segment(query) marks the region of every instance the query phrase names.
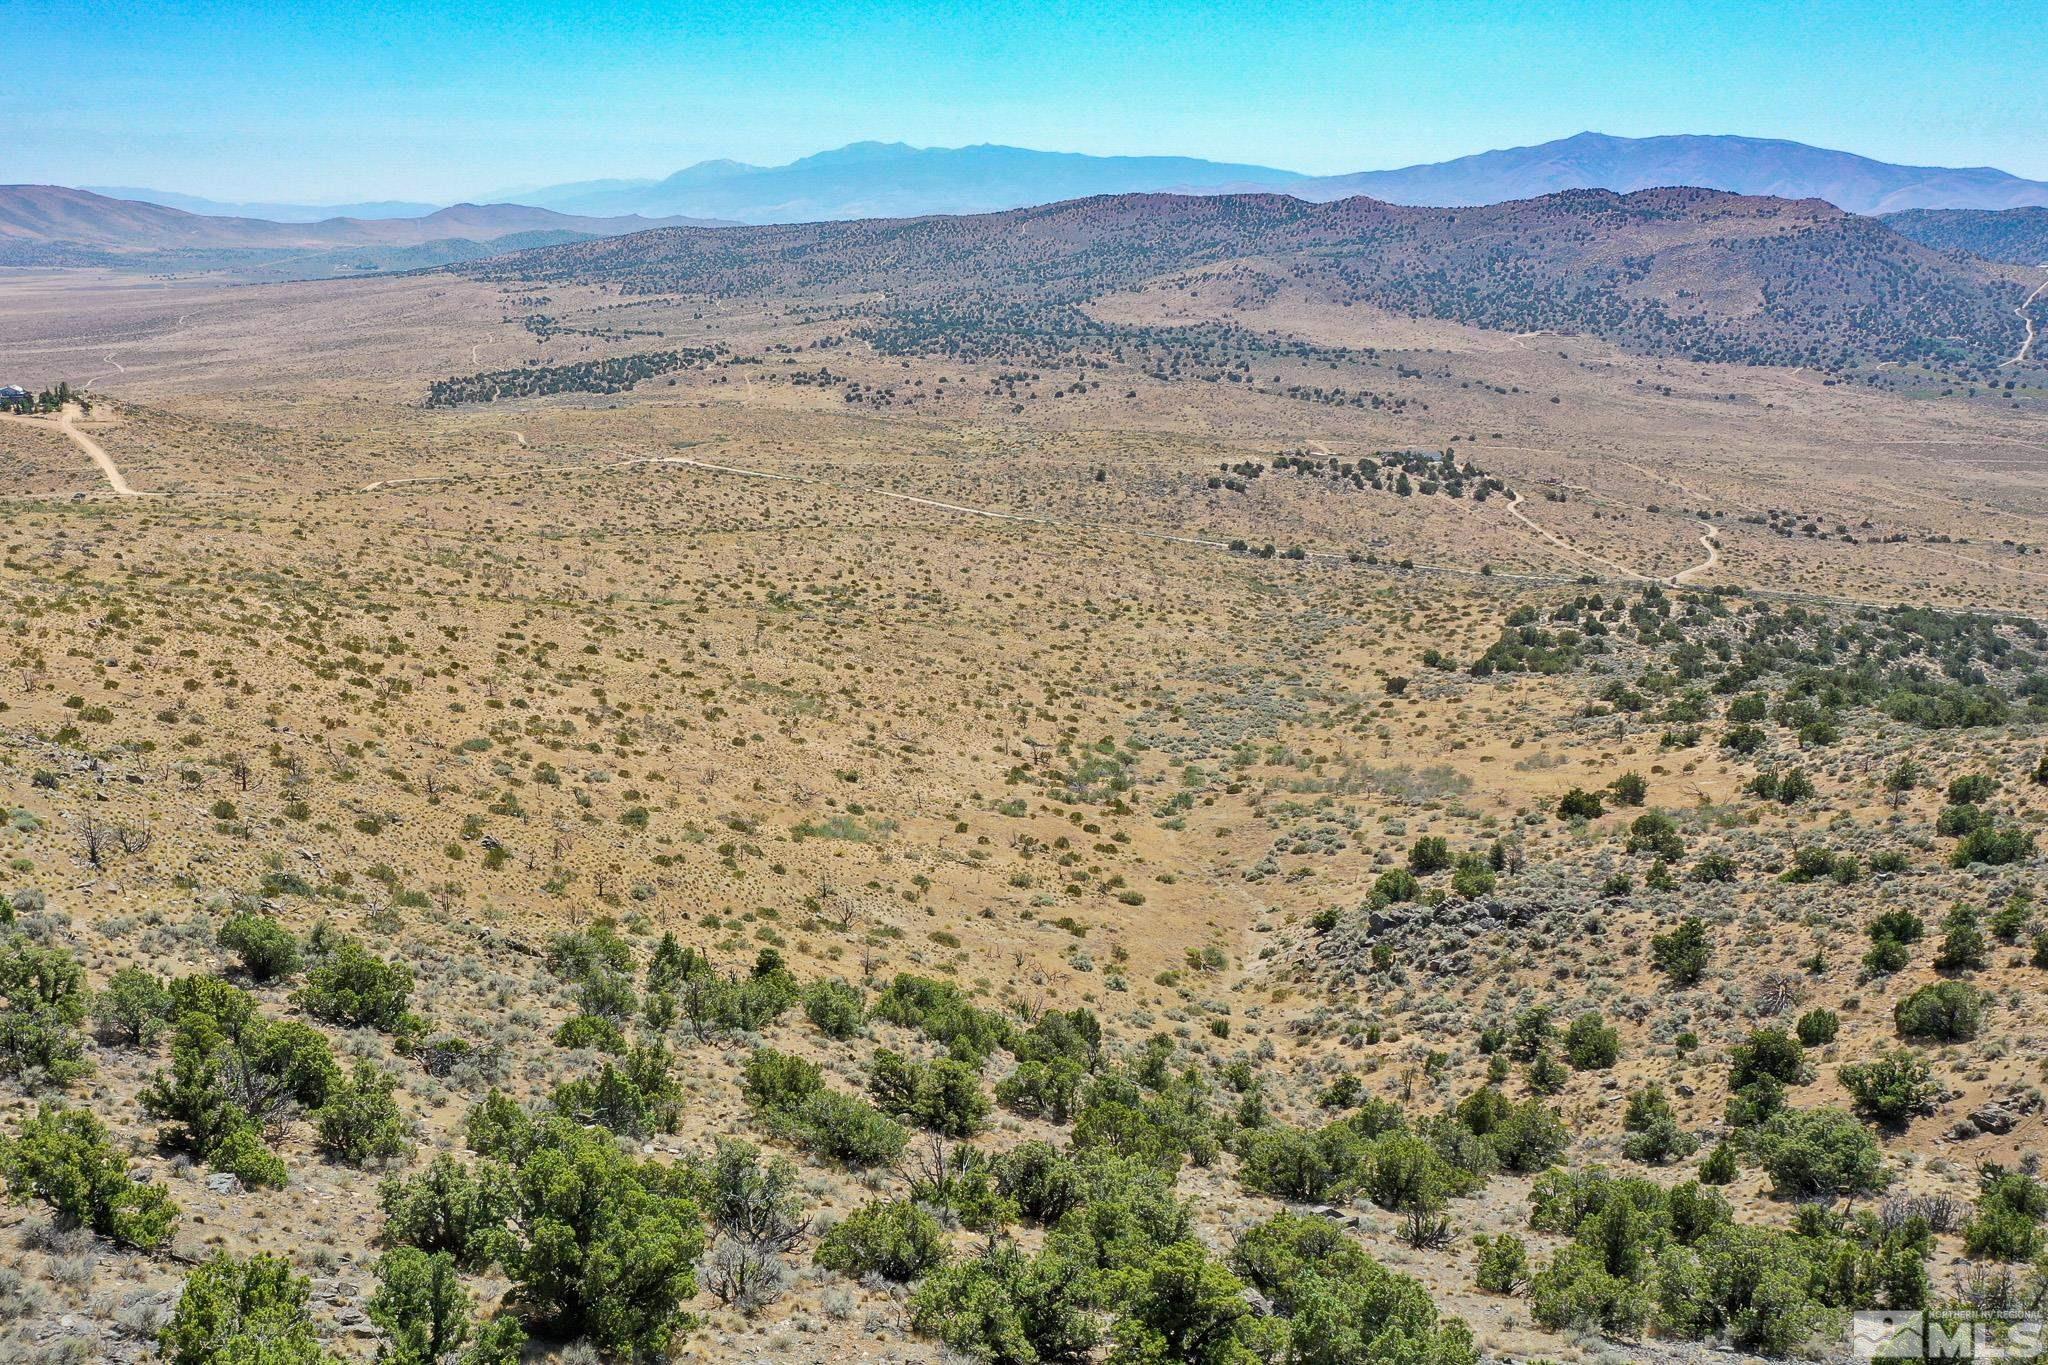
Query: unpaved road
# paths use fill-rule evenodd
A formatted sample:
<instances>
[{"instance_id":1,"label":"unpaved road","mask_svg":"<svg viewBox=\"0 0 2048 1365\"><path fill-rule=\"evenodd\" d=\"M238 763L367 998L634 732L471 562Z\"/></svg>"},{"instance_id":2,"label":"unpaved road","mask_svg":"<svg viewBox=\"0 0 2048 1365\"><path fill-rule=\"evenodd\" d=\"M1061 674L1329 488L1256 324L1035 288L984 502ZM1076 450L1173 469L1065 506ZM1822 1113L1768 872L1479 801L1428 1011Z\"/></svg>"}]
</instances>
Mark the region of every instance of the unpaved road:
<instances>
[{"instance_id":1,"label":"unpaved road","mask_svg":"<svg viewBox=\"0 0 2048 1365\"><path fill-rule=\"evenodd\" d=\"M1522 511L1520 504L1522 500L1519 495L1510 491L1508 506L1509 514L1547 543L1567 553L1607 567L1629 580L1646 581L1646 575L1628 566L1586 549L1535 522Z\"/></svg>"},{"instance_id":2,"label":"unpaved road","mask_svg":"<svg viewBox=\"0 0 2048 1365\"><path fill-rule=\"evenodd\" d=\"M78 411L75 405L66 405L61 411L55 426L87 455L107 480L111 489L117 496L132 498L162 496L155 493L142 492L132 488L119 468L98 442L75 425ZM4 420L47 428L51 425L46 419L5 414Z\"/></svg>"},{"instance_id":3,"label":"unpaved road","mask_svg":"<svg viewBox=\"0 0 2048 1365\"><path fill-rule=\"evenodd\" d=\"M1707 551L1706 560L1680 571L1671 578L1670 582L1675 585L1687 584L1694 576L1712 570L1720 562L1720 552L1714 529L1709 523L1703 521L1699 523L1701 531L1700 543Z\"/></svg>"},{"instance_id":4,"label":"unpaved road","mask_svg":"<svg viewBox=\"0 0 2048 1365\"><path fill-rule=\"evenodd\" d=\"M2015 310L2025 324L2025 334L2021 347L2014 357L2000 366L2021 364L2027 361L2037 336L2037 330L2029 309L2033 303L2048 291L2048 280L2044 280Z\"/></svg>"}]
</instances>

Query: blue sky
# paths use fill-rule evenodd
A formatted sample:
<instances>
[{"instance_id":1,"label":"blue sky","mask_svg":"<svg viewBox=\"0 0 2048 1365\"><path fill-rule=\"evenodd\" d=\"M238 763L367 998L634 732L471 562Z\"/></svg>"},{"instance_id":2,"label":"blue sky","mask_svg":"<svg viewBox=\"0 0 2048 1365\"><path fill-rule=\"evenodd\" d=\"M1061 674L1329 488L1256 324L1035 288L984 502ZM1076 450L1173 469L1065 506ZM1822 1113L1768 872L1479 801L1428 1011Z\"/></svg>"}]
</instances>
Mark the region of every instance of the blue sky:
<instances>
[{"instance_id":1,"label":"blue sky","mask_svg":"<svg viewBox=\"0 0 2048 1365\"><path fill-rule=\"evenodd\" d=\"M660 175L707 156L773 163L863 138L946 146L985 141L1081 152L1187 154L1323 173L1382 168L1594 130L1619 134L1710 132L1786 137L1900 162L1995 166L2048 180L2048 30L2010 1L1793 3L1407 0L1403 3L907 0L891 3L567 3L381 0L350 4L43 0L0 78L0 180L139 185L233 198L461 198L494 188L606 176Z\"/></svg>"}]
</instances>

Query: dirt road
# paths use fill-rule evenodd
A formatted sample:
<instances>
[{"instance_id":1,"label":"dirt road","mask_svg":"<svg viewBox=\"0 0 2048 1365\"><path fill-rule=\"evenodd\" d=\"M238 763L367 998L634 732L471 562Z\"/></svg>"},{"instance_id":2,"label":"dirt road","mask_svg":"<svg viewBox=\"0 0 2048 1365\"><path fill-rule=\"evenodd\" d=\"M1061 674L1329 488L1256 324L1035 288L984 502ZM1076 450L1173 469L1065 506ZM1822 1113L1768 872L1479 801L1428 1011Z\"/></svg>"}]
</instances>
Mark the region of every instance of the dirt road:
<instances>
[{"instance_id":1,"label":"dirt road","mask_svg":"<svg viewBox=\"0 0 2048 1365\"><path fill-rule=\"evenodd\" d=\"M1645 575L1628 566L1584 548L1538 524L1523 512L1520 505L1522 500L1518 494L1509 492L1507 505L1510 515L1545 542L1562 551L1613 570L1629 580L1646 581Z\"/></svg>"},{"instance_id":2,"label":"dirt road","mask_svg":"<svg viewBox=\"0 0 2048 1365\"><path fill-rule=\"evenodd\" d=\"M1670 581L1674 585L1682 585L1691 581L1694 576L1707 572L1717 566L1720 560L1720 552L1714 528L1703 520L1700 524L1700 543L1707 551L1706 559L1675 574Z\"/></svg>"},{"instance_id":3,"label":"dirt road","mask_svg":"<svg viewBox=\"0 0 2048 1365\"><path fill-rule=\"evenodd\" d=\"M65 405L55 424L56 428L76 445L89 457L107 480L112 491L119 497L155 497L161 494L142 492L132 488L119 468L97 441L76 426L78 411L75 405ZM47 428L52 425L44 418L4 415L4 420Z\"/></svg>"},{"instance_id":4,"label":"dirt road","mask_svg":"<svg viewBox=\"0 0 2048 1365\"><path fill-rule=\"evenodd\" d=\"M2037 330L2029 309L2033 303L2048 291L2048 281L2043 281L2015 311L2025 324L2025 334L2021 347L2014 357L1999 367L2022 364L2027 361L2037 336Z\"/></svg>"}]
</instances>

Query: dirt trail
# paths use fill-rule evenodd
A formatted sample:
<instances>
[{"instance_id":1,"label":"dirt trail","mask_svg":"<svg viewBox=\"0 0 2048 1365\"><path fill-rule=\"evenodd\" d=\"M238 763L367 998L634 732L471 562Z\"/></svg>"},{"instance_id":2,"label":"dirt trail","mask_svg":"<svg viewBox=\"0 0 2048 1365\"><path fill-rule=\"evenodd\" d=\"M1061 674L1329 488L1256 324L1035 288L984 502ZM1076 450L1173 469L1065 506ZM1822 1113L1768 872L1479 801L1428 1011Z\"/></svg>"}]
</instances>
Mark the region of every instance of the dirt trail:
<instances>
[{"instance_id":1,"label":"dirt trail","mask_svg":"<svg viewBox=\"0 0 2048 1365\"><path fill-rule=\"evenodd\" d=\"M994 511L826 479L671 456L630 458L606 464L570 463L541 466L495 474L435 475L373 481L355 490L364 493L401 485L529 476L546 473L590 473L649 466L687 467L710 473L820 487L889 498L987 519L1132 537L1228 551L1230 543L1217 538L1144 530L1122 525L1062 521L1052 518ZM1560 586L1584 580L1564 575L1480 570L1412 561L1397 564L1380 560L1379 570ZM1890 608L1915 605L1906 601L1844 597L1781 589L1749 587L1749 594L1770 599L1855 608ZM1660 580L1578 547L1529 520L1511 501L1508 509L1532 531L1565 551L1611 567L1627 582L1648 583ZM1359 563L1348 551L1306 551L1307 561L1354 566ZM2048 624L2048 619L1994 610L1992 614ZM1718 550L1709 544L1709 563L1719 563Z\"/></svg>"},{"instance_id":2,"label":"dirt trail","mask_svg":"<svg viewBox=\"0 0 2048 1365\"><path fill-rule=\"evenodd\" d=\"M1706 559L1675 574L1669 581L1674 585L1682 585L1691 581L1694 576L1707 572L1717 566L1720 560L1720 551L1715 535L1715 528L1703 520L1699 524L1701 530L1700 543L1707 552Z\"/></svg>"},{"instance_id":3,"label":"dirt trail","mask_svg":"<svg viewBox=\"0 0 2048 1365\"><path fill-rule=\"evenodd\" d=\"M110 350L105 353L103 359L112 369L101 371L87 379L81 387L81 392L89 392L94 383L112 373L127 373L126 368L117 360L115 351Z\"/></svg>"},{"instance_id":4,"label":"dirt trail","mask_svg":"<svg viewBox=\"0 0 2048 1365\"><path fill-rule=\"evenodd\" d=\"M1646 581L1648 576L1628 566L1583 548L1535 522L1523 512L1520 505L1522 500L1519 494L1509 492L1508 510L1513 517L1547 543L1567 553L1607 567L1631 580Z\"/></svg>"},{"instance_id":5,"label":"dirt trail","mask_svg":"<svg viewBox=\"0 0 2048 1365\"><path fill-rule=\"evenodd\" d=\"M2037 329L2028 308L2048 290L2048 280L2044 280L2014 311L2021 319L2025 326L2024 338L2019 350L2013 358L1999 366L2018 365L2027 361L2037 336Z\"/></svg>"},{"instance_id":6,"label":"dirt trail","mask_svg":"<svg viewBox=\"0 0 2048 1365\"><path fill-rule=\"evenodd\" d=\"M107 480L116 496L133 498L162 496L158 493L142 492L132 488L119 468L98 442L75 426L78 411L75 405L66 405L61 411L55 427L87 455ZM46 428L50 425L45 419L4 414L4 420Z\"/></svg>"},{"instance_id":7,"label":"dirt trail","mask_svg":"<svg viewBox=\"0 0 2048 1365\"><path fill-rule=\"evenodd\" d=\"M1933 554L1963 563L2030 578L2048 579L2048 572L2022 568L1949 551L1945 551L1922 545L1921 552Z\"/></svg>"}]
</instances>

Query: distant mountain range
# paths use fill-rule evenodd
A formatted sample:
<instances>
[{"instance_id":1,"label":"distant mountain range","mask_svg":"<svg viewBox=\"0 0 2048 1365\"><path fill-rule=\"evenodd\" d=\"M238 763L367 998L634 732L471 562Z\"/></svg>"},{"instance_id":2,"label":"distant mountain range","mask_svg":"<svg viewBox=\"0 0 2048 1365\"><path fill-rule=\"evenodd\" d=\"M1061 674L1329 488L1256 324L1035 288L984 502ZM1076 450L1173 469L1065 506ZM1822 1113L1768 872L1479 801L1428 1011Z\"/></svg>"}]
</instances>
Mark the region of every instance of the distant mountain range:
<instances>
[{"instance_id":1,"label":"distant mountain range","mask_svg":"<svg viewBox=\"0 0 2048 1365\"><path fill-rule=\"evenodd\" d=\"M1602 188L1622 193L1665 186L1694 186L1756 196L1824 200L1849 212L1868 215L1920 208L2004 209L2026 205L2048 205L2048 183L2026 180L1992 168L1956 169L1897 165L1784 140L1694 135L1624 138L1588 132L1536 146L1488 152L1440 163L1298 181L1286 191L1300 197L1326 201L1362 194L1394 203L1439 206L1471 206L1533 197L1569 189Z\"/></svg>"},{"instance_id":2,"label":"distant mountain range","mask_svg":"<svg viewBox=\"0 0 2048 1365\"><path fill-rule=\"evenodd\" d=\"M109 198L153 203L204 216L253 218L290 223L306 223L335 218L376 219L421 217L433 213L440 204L404 201L380 201L324 205L278 202L227 202L172 192L132 187L84 186L85 191Z\"/></svg>"},{"instance_id":3,"label":"distant mountain range","mask_svg":"<svg viewBox=\"0 0 2048 1365\"><path fill-rule=\"evenodd\" d=\"M1308 178L1271 167L1219 163L1184 157L1104 157L988 145L955 148L916 148L900 143L862 142L769 168L725 160L701 162L659 181L595 181L545 187L523 194L522 201L583 214L680 213L762 223L975 213L1110 193L1182 190L1197 192L1233 185L1279 188Z\"/></svg>"},{"instance_id":4,"label":"distant mountain range","mask_svg":"<svg viewBox=\"0 0 2048 1365\"><path fill-rule=\"evenodd\" d=\"M1468 206L1532 198L1568 189L1601 188L1623 193L1662 186L1689 186L1794 199L1820 198L1853 213L1872 214L1917 208L1999 209L2048 203L2048 185L1989 168L1961 169L1902 166L1788 141L1728 136L1615 137L1585 132L1567 139L1399 169L1320 177L1269 167L1170 157L1100 157L989 145L960 148L915 148L899 143L860 143L771 168L730 161L705 161L661 180L589 181L531 189L517 194L519 201L576 213L684 215L766 223L989 212L1105 193L1274 191L1320 203L1360 195L1407 206Z\"/></svg>"},{"instance_id":5,"label":"distant mountain range","mask_svg":"<svg viewBox=\"0 0 2048 1365\"><path fill-rule=\"evenodd\" d=\"M445 264L509 250L630 233L659 227L719 225L696 218L587 217L524 205L456 205L412 217L368 218L336 217L301 223L196 214L156 203L111 198L83 190L41 185L0 186L0 265L93 266L155 270L233 270L264 277L344 274Z\"/></svg>"},{"instance_id":6,"label":"distant mountain range","mask_svg":"<svg viewBox=\"0 0 2048 1365\"><path fill-rule=\"evenodd\" d=\"M347 214L297 203L232 204L155 190L123 190L120 197L50 186L0 186L0 264L99 265L158 270L231 268L270 279L299 268L326 275L476 260L501 241L508 250L685 225L775 224L991 213L1111 194L1172 193L1197 196L1270 192L1317 204L1363 196L1403 207L1469 207L1526 200L1566 191L1692 187L1789 200L1821 200L1858 215L1888 214L1893 228L1927 245L2031 265L2044 238L2041 216L2048 216L2048 185L1995 170L1899 166L1788 141L1726 136L1615 137L1585 132L1568 139L1400 169L1331 176L1181 157L1105 157L988 145L941 149L865 141L770 168L731 161L704 161L659 180L586 180L515 192L519 201L432 207L396 201L347 205Z\"/></svg>"},{"instance_id":7,"label":"distant mountain range","mask_svg":"<svg viewBox=\"0 0 2048 1365\"><path fill-rule=\"evenodd\" d=\"M356 245L411 245L453 237L481 241L533 231L564 231L600 236L664 227L713 225L700 218L596 217L564 214L544 207L504 204L460 204L412 217L368 218L335 217L313 222L291 223L251 218L200 215L154 203L115 199L82 190L54 186L0 185L0 237L62 242L115 249L220 248L304 248Z\"/></svg>"}]
</instances>

